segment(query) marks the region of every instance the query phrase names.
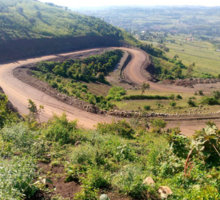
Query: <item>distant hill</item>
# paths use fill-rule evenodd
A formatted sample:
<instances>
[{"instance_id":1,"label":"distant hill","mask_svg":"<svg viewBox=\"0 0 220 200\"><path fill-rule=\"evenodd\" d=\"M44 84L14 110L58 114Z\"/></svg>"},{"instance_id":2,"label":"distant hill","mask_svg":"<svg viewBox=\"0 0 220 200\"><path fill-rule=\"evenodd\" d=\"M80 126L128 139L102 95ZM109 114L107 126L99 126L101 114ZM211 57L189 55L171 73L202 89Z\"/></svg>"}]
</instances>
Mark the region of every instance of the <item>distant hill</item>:
<instances>
[{"instance_id":1,"label":"distant hill","mask_svg":"<svg viewBox=\"0 0 220 200\"><path fill-rule=\"evenodd\" d=\"M128 33L107 23L100 19L93 17L85 16L68 10L67 8L54 5L50 3L42 3L35 0L0 0L0 61L15 59L37 55L73 50L92 47L105 46L119 45L122 43L126 43L132 45L137 46L138 42L135 38ZM32 39L32 43L28 42Z\"/></svg>"}]
</instances>

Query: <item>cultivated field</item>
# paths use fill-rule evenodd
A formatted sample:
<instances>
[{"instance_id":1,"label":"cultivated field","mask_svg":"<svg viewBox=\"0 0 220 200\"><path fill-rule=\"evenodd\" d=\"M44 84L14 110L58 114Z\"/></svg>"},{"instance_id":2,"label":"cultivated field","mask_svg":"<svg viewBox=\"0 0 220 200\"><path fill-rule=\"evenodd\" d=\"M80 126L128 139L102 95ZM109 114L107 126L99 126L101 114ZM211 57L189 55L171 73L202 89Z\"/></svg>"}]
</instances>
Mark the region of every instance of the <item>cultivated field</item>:
<instances>
[{"instance_id":1,"label":"cultivated field","mask_svg":"<svg viewBox=\"0 0 220 200\"><path fill-rule=\"evenodd\" d=\"M166 40L174 39L176 43L171 43L165 42L166 46L170 49L169 53L167 53L168 58L172 58L177 54L179 55L179 59L183 61L183 63L187 66L195 62L196 65L194 69L194 76L201 77L201 73L208 73L214 75L220 74L220 52L217 52L215 47L211 43L202 41L195 39L195 41L188 41L185 39L189 36L183 35L179 35L181 36L169 36Z\"/></svg>"}]
</instances>

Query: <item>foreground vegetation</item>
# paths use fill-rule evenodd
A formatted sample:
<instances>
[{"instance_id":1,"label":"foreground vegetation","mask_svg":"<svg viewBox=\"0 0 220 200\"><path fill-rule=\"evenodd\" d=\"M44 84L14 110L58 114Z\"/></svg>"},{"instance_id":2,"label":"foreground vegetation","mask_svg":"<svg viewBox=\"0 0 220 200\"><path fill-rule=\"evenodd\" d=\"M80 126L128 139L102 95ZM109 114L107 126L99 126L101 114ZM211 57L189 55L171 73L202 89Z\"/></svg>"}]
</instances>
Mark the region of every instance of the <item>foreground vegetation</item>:
<instances>
[{"instance_id":1,"label":"foreground vegetation","mask_svg":"<svg viewBox=\"0 0 220 200\"><path fill-rule=\"evenodd\" d=\"M47 163L53 166L63 166L65 170L62 175L66 177L66 182L77 181L81 186L81 191L75 194L74 199L87 200L98 199L100 193L109 193L122 194L133 199L160 199L158 189L161 186L169 186L173 193L168 199L219 199L220 173L219 165L220 149L220 131L213 123L209 122L206 128L197 132L193 138L188 138L179 134L179 128L165 130L166 123L162 120L156 119L149 122L145 120L132 119L129 123L125 121L114 121L110 124L98 124L97 130L86 130L77 128L77 121L72 122L68 121L65 114L61 116L55 116L47 123L43 124L39 124L35 121L43 110L43 107L37 108L33 102L29 100L29 106L30 114L23 119L20 119L7 108L7 98L3 94L0 103L1 116L0 145L1 152L0 156L1 161L0 192L0 199L22 199L30 197L42 190L45 194L51 192L47 187L57 175L50 172L43 174L39 172L38 163ZM155 180L155 185L148 185L143 182L145 178L150 176ZM146 128L148 123L152 128L150 133Z\"/></svg>"}]
</instances>

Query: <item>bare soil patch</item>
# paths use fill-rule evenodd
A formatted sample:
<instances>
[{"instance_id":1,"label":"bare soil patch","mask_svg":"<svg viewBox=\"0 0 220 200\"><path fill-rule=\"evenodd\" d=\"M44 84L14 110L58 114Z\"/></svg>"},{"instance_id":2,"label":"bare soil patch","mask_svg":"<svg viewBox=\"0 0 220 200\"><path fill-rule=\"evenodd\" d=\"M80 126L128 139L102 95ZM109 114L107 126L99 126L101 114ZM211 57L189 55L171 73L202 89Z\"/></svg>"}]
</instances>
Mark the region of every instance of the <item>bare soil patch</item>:
<instances>
[{"instance_id":1,"label":"bare soil patch","mask_svg":"<svg viewBox=\"0 0 220 200\"><path fill-rule=\"evenodd\" d=\"M38 164L41 174L41 175L45 175L50 174L48 178L52 181L52 184L48 182L46 186L51 190L55 190L49 194L51 195L50 196L56 195L60 195L64 198L73 199L76 193L80 192L81 191L81 187L80 184L73 181L71 182L65 182L66 177L65 174L64 167L62 166L53 166L49 164L41 163Z\"/></svg>"}]
</instances>

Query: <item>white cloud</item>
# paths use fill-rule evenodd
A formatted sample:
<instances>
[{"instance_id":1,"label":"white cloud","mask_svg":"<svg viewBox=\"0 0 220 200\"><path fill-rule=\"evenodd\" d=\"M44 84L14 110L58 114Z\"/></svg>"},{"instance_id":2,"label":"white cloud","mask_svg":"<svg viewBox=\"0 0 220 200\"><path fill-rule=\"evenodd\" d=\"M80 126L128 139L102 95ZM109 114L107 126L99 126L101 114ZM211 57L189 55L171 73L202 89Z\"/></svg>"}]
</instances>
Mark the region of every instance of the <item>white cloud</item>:
<instances>
[{"instance_id":1,"label":"white cloud","mask_svg":"<svg viewBox=\"0 0 220 200\"><path fill-rule=\"evenodd\" d=\"M73 7L97 7L101 6L120 5L151 5L149 6L156 5L193 5L212 6L220 6L220 1L218 0L208 0L210 1L204 0L178 0L165 0L167 1L161 0L148 1L144 0L113 0L109 1L97 0L82 0L78 1L62 0L40 0L43 2L51 2L55 4L64 6Z\"/></svg>"}]
</instances>

